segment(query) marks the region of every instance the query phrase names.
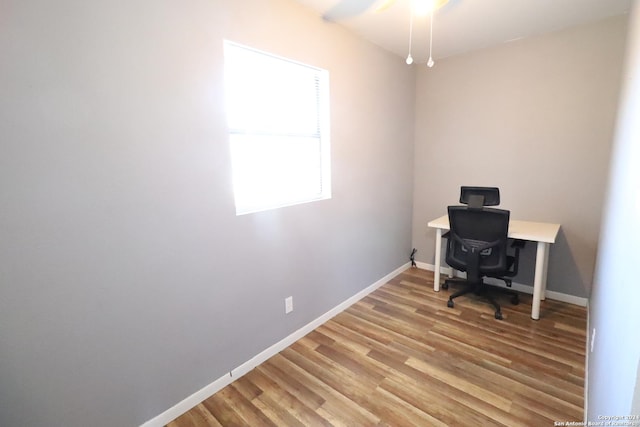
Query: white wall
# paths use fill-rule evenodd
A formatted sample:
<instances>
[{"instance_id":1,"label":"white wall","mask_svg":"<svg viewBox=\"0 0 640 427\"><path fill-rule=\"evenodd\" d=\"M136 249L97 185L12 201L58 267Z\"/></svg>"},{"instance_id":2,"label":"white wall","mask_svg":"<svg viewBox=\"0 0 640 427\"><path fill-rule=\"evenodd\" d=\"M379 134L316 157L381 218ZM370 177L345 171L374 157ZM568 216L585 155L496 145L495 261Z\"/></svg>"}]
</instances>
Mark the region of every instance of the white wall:
<instances>
[{"instance_id":1,"label":"white wall","mask_svg":"<svg viewBox=\"0 0 640 427\"><path fill-rule=\"evenodd\" d=\"M640 396L640 341L639 337L640 313L637 306L640 299L640 290L636 268L640 263L640 253L637 248L640 237L640 144L640 125L638 118L640 111L640 9L636 3L631 19L623 87L610 172L597 264L590 306L590 338L595 330L593 350L588 359L588 408L587 419L596 422L599 416L613 416L638 415Z\"/></svg>"},{"instance_id":2,"label":"white wall","mask_svg":"<svg viewBox=\"0 0 640 427\"><path fill-rule=\"evenodd\" d=\"M288 0L111 1L107 2L12 0L1 2L0 36L0 426L134 426L151 419L408 261L411 239L414 72L401 61ZM223 100L223 42L225 38L319 67L330 71L333 199L325 201L235 217ZM294 296L294 313L284 315L284 297Z\"/></svg>"},{"instance_id":3,"label":"white wall","mask_svg":"<svg viewBox=\"0 0 640 427\"><path fill-rule=\"evenodd\" d=\"M618 96L626 27L626 17L615 17L600 22L441 60L432 69L420 68L417 78L415 165L413 240L420 261L433 264L435 231L426 227L427 222L446 213L446 205L458 204L460 185L500 186L503 208L511 210L514 219L562 223L561 232L550 253L548 284L550 290L581 297L588 296L594 266L603 199ZM532 285L535 245L526 248L517 282Z\"/></svg>"}]
</instances>

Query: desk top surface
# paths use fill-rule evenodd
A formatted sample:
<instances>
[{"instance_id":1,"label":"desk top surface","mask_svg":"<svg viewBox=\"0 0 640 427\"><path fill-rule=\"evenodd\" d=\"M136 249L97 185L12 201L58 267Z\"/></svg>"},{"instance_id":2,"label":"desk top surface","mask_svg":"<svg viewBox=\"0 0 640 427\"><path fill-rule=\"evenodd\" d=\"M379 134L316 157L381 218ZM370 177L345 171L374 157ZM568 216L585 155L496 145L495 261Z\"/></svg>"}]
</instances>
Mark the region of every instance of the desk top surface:
<instances>
[{"instance_id":1,"label":"desk top surface","mask_svg":"<svg viewBox=\"0 0 640 427\"><path fill-rule=\"evenodd\" d=\"M561 224L515 220L510 220L508 236L510 238L549 243L554 243L560 228ZM444 215L429 222L427 227L449 230L449 224L448 215Z\"/></svg>"}]
</instances>

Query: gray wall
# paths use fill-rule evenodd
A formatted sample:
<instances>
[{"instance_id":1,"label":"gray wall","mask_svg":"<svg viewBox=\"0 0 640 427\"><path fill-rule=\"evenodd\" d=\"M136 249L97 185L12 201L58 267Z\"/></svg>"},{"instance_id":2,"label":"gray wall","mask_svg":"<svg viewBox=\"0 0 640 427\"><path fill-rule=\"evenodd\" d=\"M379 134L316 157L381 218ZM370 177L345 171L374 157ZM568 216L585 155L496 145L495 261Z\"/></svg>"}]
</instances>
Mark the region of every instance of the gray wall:
<instances>
[{"instance_id":1,"label":"gray wall","mask_svg":"<svg viewBox=\"0 0 640 427\"><path fill-rule=\"evenodd\" d=\"M609 416L640 415L640 341L639 337L640 313L638 306L640 299L640 289L636 268L640 263L640 254L636 247L640 237L640 200L639 196L640 182L640 125L638 118L640 107L640 9L636 1L631 17L623 92L621 99L604 215L592 295L590 302L590 326L595 332L593 350L588 359L588 408L587 419L596 422L599 416Z\"/></svg>"},{"instance_id":2,"label":"gray wall","mask_svg":"<svg viewBox=\"0 0 640 427\"><path fill-rule=\"evenodd\" d=\"M414 71L399 59L329 23L290 0L82 1L3 0L0 22L0 414L1 426L134 426L149 420L408 261L411 244ZM225 38L330 70L333 199L238 217L234 213L229 156L223 106L223 42ZM284 297L293 295L295 312L284 316Z\"/></svg>"},{"instance_id":3,"label":"gray wall","mask_svg":"<svg viewBox=\"0 0 640 427\"><path fill-rule=\"evenodd\" d=\"M511 210L514 219L562 223L561 232L550 253L548 289L580 297L587 297L592 279L619 87L627 19L623 16L555 33L519 41L438 61L433 69L421 68L417 77L413 244L419 250L417 259L433 265L435 230L427 228L427 222L446 213L446 205L458 204L459 186L464 185L498 186L501 190L502 207ZM529 244L525 251L521 274L515 280L524 284L532 285L535 245Z\"/></svg>"}]
</instances>

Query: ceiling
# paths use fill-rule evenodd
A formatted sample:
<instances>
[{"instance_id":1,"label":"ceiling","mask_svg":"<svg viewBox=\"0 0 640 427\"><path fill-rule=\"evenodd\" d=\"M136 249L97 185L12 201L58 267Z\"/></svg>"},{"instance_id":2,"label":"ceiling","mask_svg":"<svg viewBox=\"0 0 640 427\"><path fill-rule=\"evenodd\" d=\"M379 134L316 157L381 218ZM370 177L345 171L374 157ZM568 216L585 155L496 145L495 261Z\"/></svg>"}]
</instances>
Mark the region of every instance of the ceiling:
<instances>
[{"instance_id":1,"label":"ceiling","mask_svg":"<svg viewBox=\"0 0 640 427\"><path fill-rule=\"evenodd\" d=\"M435 12L433 28L433 58L437 59L523 38L554 31L573 26L597 21L611 16L624 14L630 10L632 0L450 0L445 6ZM402 57L406 57L409 49L410 0L396 0L392 6L383 11L374 11L383 1L363 0L295 0L313 9L322 15L340 3L348 2L373 5L364 12L353 17L335 20L327 25L341 25L382 47ZM416 63L427 62L429 45L429 17L414 18L412 55Z\"/></svg>"}]
</instances>

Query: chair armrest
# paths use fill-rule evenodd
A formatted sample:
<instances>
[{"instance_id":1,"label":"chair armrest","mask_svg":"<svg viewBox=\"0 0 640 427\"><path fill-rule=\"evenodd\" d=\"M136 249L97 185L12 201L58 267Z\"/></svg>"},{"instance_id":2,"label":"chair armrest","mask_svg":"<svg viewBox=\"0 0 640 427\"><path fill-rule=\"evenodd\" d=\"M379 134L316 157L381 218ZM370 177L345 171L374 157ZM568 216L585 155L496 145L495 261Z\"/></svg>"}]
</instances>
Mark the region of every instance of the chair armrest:
<instances>
[{"instance_id":1,"label":"chair armrest","mask_svg":"<svg viewBox=\"0 0 640 427\"><path fill-rule=\"evenodd\" d=\"M512 248L514 248L514 254L513 256L514 260L509 273L509 276L512 277L516 276L518 272L518 268L520 255L520 250L525 247L527 241L519 239L514 239L511 245Z\"/></svg>"}]
</instances>

